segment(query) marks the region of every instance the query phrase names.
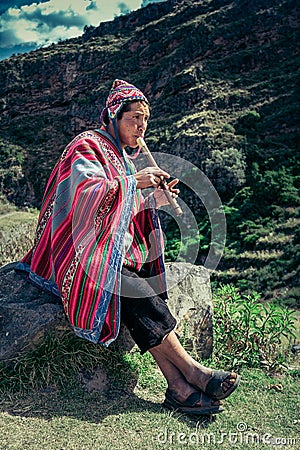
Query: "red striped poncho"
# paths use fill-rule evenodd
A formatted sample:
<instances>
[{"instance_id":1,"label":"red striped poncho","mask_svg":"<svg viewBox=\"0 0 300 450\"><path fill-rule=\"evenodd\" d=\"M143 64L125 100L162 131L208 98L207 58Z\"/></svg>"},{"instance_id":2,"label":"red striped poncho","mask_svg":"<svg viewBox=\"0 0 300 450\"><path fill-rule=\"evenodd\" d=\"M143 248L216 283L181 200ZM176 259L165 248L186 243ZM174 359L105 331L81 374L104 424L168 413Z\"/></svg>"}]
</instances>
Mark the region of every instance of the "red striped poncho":
<instances>
[{"instance_id":1,"label":"red striped poncho","mask_svg":"<svg viewBox=\"0 0 300 450\"><path fill-rule=\"evenodd\" d=\"M135 170L134 166L125 153L121 156L112 137L106 132L87 131L80 134L67 146L49 178L42 204L33 247L23 259L19 268L27 270L32 281L49 289L61 297L65 312L76 334L89 340L107 345L117 338L120 325L120 276L123 263L137 270L146 269L148 274L154 278L161 294L166 291L161 241L161 230L156 211L143 198L140 190L136 190ZM125 243L129 236L131 241L126 249Z\"/></svg>"}]
</instances>

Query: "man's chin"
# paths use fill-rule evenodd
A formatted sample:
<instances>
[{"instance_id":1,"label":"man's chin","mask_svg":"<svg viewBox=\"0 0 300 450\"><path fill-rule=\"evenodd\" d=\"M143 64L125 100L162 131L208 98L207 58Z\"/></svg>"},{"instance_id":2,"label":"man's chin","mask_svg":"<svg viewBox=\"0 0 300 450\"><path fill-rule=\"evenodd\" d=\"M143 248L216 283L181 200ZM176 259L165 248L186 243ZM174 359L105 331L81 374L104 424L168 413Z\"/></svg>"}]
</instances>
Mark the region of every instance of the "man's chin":
<instances>
[{"instance_id":1,"label":"man's chin","mask_svg":"<svg viewBox=\"0 0 300 450\"><path fill-rule=\"evenodd\" d=\"M138 143L135 141L134 145L132 142L133 145L130 146L130 148L135 149L139 147Z\"/></svg>"},{"instance_id":2,"label":"man's chin","mask_svg":"<svg viewBox=\"0 0 300 450\"><path fill-rule=\"evenodd\" d=\"M125 146L126 149L129 153L137 149L138 149L138 145L137 144L135 145L129 145L129 144Z\"/></svg>"}]
</instances>

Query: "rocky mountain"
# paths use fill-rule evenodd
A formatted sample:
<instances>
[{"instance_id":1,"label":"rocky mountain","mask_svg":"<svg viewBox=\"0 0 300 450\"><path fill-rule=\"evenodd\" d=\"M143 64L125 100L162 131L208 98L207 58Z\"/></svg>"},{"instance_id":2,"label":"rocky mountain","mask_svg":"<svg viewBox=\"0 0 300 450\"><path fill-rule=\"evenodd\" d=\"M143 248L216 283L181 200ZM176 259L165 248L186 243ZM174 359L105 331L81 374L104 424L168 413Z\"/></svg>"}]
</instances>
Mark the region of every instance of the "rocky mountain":
<instances>
[{"instance_id":1,"label":"rocky mountain","mask_svg":"<svg viewBox=\"0 0 300 450\"><path fill-rule=\"evenodd\" d=\"M0 62L0 165L0 191L9 201L19 205L33 205L39 207L46 180L54 164L64 147L74 135L85 129L98 127L100 112L113 80L119 78L130 81L143 90L151 101L152 117L147 139L150 148L179 156L192 162L208 175L227 207L229 230L229 247L228 264L233 271L242 264L249 268L249 257L237 261L237 254L266 250L256 245L269 234L268 223L276 230L279 224L290 220L297 225L299 210L299 9L297 0L169 0L154 4L96 27L87 27L82 36L22 55L18 55ZM293 225L288 238L295 248L299 238ZM282 241L275 241L275 250L282 247ZM278 258L271 248L271 263ZM259 262L262 266L270 263L270 259ZM277 234L286 236L285 231L280 229Z\"/></svg>"}]
</instances>

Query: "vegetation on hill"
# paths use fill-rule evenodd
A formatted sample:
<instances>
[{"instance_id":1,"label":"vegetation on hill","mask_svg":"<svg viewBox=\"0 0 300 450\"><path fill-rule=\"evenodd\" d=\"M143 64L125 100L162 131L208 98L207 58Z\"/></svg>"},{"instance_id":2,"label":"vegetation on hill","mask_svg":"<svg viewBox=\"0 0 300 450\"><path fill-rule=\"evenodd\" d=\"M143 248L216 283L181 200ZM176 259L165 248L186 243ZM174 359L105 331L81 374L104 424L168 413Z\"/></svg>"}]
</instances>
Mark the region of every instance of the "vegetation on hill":
<instances>
[{"instance_id":1,"label":"vegetation on hill","mask_svg":"<svg viewBox=\"0 0 300 450\"><path fill-rule=\"evenodd\" d=\"M299 305L299 129L299 13L296 0L259 0L250 2L246 0L169 0L143 9L95 28L87 27L83 36L0 62L0 108L1 112L0 155L0 190L7 199L19 206L30 205L39 206L48 175L66 143L78 132L98 125L99 112L114 78L130 80L146 92L152 104L152 116L148 136L149 148L179 156L192 162L210 178L223 203L227 220L227 239L225 252L214 278L216 282L233 282L243 290L260 290L267 299L272 297L292 306ZM210 225L205 211L192 201L183 185L180 193L193 210L199 226L201 248L197 262L204 262L210 239ZM178 248L176 227L169 224L167 258L174 259ZM193 241L185 243L187 256Z\"/></svg>"}]
</instances>

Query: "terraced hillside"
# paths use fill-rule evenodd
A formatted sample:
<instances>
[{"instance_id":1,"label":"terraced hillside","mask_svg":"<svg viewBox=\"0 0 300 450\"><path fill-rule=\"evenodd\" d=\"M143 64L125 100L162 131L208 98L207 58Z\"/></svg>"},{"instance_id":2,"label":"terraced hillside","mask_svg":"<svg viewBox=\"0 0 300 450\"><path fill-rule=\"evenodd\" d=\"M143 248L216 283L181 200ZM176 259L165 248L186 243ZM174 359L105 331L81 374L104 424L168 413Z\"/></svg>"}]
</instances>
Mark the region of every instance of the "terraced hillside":
<instances>
[{"instance_id":1,"label":"terraced hillside","mask_svg":"<svg viewBox=\"0 0 300 450\"><path fill-rule=\"evenodd\" d=\"M205 0L171 0L152 5L94 28L89 26L81 37L0 62L0 165L0 190L5 198L19 206L39 206L46 180L58 156L67 142L78 132L98 125L99 113L114 77L130 80L146 92L152 104L152 119L147 140L152 149L180 156L192 162L208 175L220 196L226 211L227 223L227 245L225 254L219 266L218 280L235 282L243 289L257 289L267 297L275 297L295 306L299 300L299 141L299 8L296 0ZM182 196L193 208L203 239L199 262L205 257L210 230L201 205L195 203L182 186ZM176 232L169 227L171 234L170 244Z\"/></svg>"}]
</instances>

